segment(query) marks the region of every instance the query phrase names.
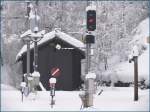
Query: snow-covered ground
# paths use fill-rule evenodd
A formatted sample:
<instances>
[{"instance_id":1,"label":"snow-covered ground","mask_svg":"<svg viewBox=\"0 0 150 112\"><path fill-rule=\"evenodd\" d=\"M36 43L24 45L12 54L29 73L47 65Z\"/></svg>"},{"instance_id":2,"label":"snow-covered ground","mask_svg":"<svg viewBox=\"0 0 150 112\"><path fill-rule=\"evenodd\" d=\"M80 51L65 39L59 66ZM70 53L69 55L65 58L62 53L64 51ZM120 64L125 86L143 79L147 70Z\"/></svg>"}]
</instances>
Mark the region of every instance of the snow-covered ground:
<instances>
[{"instance_id":1,"label":"snow-covered ground","mask_svg":"<svg viewBox=\"0 0 150 112\"><path fill-rule=\"evenodd\" d=\"M11 90L17 90L17 89L9 85L1 84L1 90L5 91L6 89L6 91Z\"/></svg>"},{"instance_id":2,"label":"snow-covered ground","mask_svg":"<svg viewBox=\"0 0 150 112\"><path fill-rule=\"evenodd\" d=\"M133 96L134 95L133 91L133 87L124 87L120 88L112 87L102 87L104 88L99 88L104 90L101 95L95 94L94 99L94 106L89 108L87 108L80 110L81 105L81 101L79 97L79 93L82 91L56 91L55 101L56 101L54 106L55 107L51 108L50 101L50 95L49 91L39 91L35 100L33 100L31 94L30 95L30 96L24 99L24 102L21 102L21 95L20 91L16 90L6 90L6 89L1 91L1 111L86 111L84 110L93 111L149 111L149 90L140 90L139 88L139 100L135 102Z\"/></svg>"}]
</instances>

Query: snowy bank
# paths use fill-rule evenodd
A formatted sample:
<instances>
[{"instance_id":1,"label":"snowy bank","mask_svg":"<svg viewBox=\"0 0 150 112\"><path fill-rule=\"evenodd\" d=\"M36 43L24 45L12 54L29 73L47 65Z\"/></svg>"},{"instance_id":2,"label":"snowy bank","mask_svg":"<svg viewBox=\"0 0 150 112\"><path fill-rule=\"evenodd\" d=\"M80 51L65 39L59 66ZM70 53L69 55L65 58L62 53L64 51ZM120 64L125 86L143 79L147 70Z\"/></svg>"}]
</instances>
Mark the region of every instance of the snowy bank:
<instances>
[{"instance_id":1,"label":"snowy bank","mask_svg":"<svg viewBox=\"0 0 150 112\"><path fill-rule=\"evenodd\" d=\"M149 34L149 18L148 18L144 20L133 30L132 34L133 32L132 39L133 37L132 41L129 42L129 46L131 46L131 52L133 48L133 46L137 45L138 49L139 51L140 49L140 55L138 57L138 69L139 81L141 81L145 80L146 85L149 85L149 40L148 42ZM130 63L127 61L125 61L113 66L111 69L112 70L105 71L107 72L102 73L102 80L107 81L118 82L116 81L129 82L133 82L134 80L134 62ZM141 46L145 47L143 48L143 50Z\"/></svg>"},{"instance_id":2,"label":"snowy bank","mask_svg":"<svg viewBox=\"0 0 150 112\"><path fill-rule=\"evenodd\" d=\"M10 85L2 84L1 85L1 91L5 91L8 90L6 91L11 90L11 91L14 90L18 90Z\"/></svg>"},{"instance_id":3,"label":"snowy bank","mask_svg":"<svg viewBox=\"0 0 150 112\"><path fill-rule=\"evenodd\" d=\"M125 82L133 82L134 78L134 65L133 61L132 63L126 62L122 62L124 63L121 63L117 65L116 65L115 69L118 80ZM140 81L144 80L149 81L149 49L147 49L140 57L139 55L138 62L138 69L139 81Z\"/></svg>"}]
</instances>

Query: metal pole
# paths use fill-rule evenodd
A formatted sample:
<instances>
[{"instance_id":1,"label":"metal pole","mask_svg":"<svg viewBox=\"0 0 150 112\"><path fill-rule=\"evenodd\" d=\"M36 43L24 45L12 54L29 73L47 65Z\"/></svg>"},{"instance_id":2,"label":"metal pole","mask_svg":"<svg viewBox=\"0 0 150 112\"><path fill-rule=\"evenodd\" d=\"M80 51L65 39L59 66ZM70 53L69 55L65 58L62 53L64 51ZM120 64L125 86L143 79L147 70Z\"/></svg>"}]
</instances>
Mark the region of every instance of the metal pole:
<instances>
[{"instance_id":1,"label":"metal pole","mask_svg":"<svg viewBox=\"0 0 150 112\"><path fill-rule=\"evenodd\" d=\"M86 79L85 84L85 94L86 98L85 105L87 107L93 106L93 93L91 93L91 87L90 89L91 86L90 79ZM91 45L92 44L88 43L86 45L86 71L85 71L87 76L88 72L89 74L90 68L91 56L90 55Z\"/></svg>"},{"instance_id":2,"label":"metal pole","mask_svg":"<svg viewBox=\"0 0 150 112\"><path fill-rule=\"evenodd\" d=\"M88 71L92 70L91 69L91 44L88 44L88 59L89 57L88 61L89 59L88 66Z\"/></svg>"},{"instance_id":3,"label":"metal pole","mask_svg":"<svg viewBox=\"0 0 150 112\"><path fill-rule=\"evenodd\" d=\"M38 52L37 39L35 39L34 44L34 71L38 71ZM37 18L38 10L38 0L36 0L36 4L35 17L35 24L38 29L38 22ZM35 31L36 34L38 31Z\"/></svg>"},{"instance_id":4,"label":"metal pole","mask_svg":"<svg viewBox=\"0 0 150 112\"><path fill-rule=\"evenodd\" d=\"M38 42L34 41L34 71L38 71L38 48L37 43Z\"/></svg>"},{"instance_id":5,"label":"metal pole","mask_svg":"<svg viewBox=\"0 0 150 112\"><path fill-rule=\"evenodd\" d=\"M21 92L22 94L22 103L23 101L23 91Z\"/></svg>"},{"instance_id":6,"label":"metal pole","mask_svg":"<svg viewBox=\"0 0 150 112\"><path fill-rule=\"evenodd\" d=\"M27 76L29 76L30 72L30 41L31 40L27 39ZM29 6L30 4L30 2L27 2L27 26L26 26L28 31L29 27L29 16L30 10L31 10ZM27 83L28 85L28 80Z\"/></svg>"},{"instance_id":7,"label":"metal pole","mask_svg":"<svg viewBox=\"0 0 150 112\"><path fill-rule=\"evenodd\" d=\"M85 74L89 74L88 73L90 69L90 58L89 54L90 48L90 44L88 42L86 45L86 63ZM85 88L87 91L88 85L87 83L89 82L85 81Z\"/></svg>"},{"instance_id":8,"label":"metal pole","mask_svg":"<svg viewBox=\"0 0 150 112\"><path fill-rule=\"evenodd\" d=\"M90 67L91 63L90 65L91 59L90 52L91 48L91 44L89 43L87 43L86 46L86 69L85 73L87 74L90 70Z\"/></svg>"},{"instance_id":9,"label":"metal pole","mask_svg":"<svg viewBox=\"0 0 150 112\"><path fill-rule=\"evenodd\" d=\"M86 47L86 67L85 74L88 74L90 65L89 62L90 61L89 58L90 60L89 56L89 52L90 46L87 42Z\"/></svg>"},{"instance_id":10,"label":"metal pole","mask_svg":"<svg viewBox=\"0 0 150 112\"><path fill-rule=\"evenodd\" d=\"M30 40L27 40L27 76L29 76L30 72Z\"/></svg>"},{"instance_id":11,"label":"metal pole","mask_svg":"<svg viewBox=\"0 0 150 112\"><path fill-rule=\"evenodd\" d=\"M23 87L21 87L21 100L23 103L23 93L24 95ZM22 77L22 82L24 82L25 81L24 74Z\"/></svg>"},{"instance_id":12,"label":"metal pole","mask_svg":"<svg viewBox=\"0 0 150 112\"><path fill-rule=\"evenodd\" d=\"M53 97L55 96L51 96L52 100L51 98L51 108L53 108L54 102Z\"/></svg>"},{"instance_id":13,"label":"metal pole","mask_svg":"<svg viewBox=\"0 0 150 112\"><path fill-rule=\"evenodd\" d=\"M136 56L134 56L134 101L137 101L138 99L138 57Z\"/></svg>"}]
</instances>

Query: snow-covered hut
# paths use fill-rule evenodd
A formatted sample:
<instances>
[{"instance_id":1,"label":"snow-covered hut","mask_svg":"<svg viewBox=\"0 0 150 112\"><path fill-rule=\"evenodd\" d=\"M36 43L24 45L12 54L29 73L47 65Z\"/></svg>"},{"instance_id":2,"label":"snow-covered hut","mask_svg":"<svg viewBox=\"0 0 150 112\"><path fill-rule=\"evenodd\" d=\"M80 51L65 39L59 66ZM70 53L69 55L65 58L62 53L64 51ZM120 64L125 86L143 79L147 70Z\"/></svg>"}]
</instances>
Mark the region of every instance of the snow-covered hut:
<instances>
[{"instance_id":1,"label":"snow-covered hut","mask_svg":"<svg viewBox=\"0 0 150 112\"><path fill-rule=\"evenodd\" d=\"M74 90L78 88L81 84L81 60L85 58L84 52L83 47L84 49L84 44L80 41L69 35L60 31L61 30L54 30L44 35L44 36L38 43L38 72L39 70L41 76L40 79L40 80L44 87L48 90L49 88L49 80L52 74L52 72L51 74L52 69L58 68L60 70L59 73L61 75L57 76L57 80L56 89L59 90ZM23 74L26 73L26 55L27 47L25 44L16 56L16 61L22 61L22 68ZM33 61L34 56L33 51L34 45L33 42L30 46L31 51L30 56L30 65L31 74L33 71Z\"/></svg>"}]
</instances>

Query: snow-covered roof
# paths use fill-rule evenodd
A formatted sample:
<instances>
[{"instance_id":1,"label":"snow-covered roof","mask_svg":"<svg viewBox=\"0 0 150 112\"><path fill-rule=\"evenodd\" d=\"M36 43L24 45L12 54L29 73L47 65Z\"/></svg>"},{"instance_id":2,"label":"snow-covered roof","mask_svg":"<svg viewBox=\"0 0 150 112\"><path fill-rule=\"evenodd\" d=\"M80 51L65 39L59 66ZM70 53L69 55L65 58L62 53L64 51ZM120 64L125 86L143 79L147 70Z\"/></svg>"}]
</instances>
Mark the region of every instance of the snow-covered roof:
<instances>
[{"instance_id":1,"label":"snow-covered roof","mask_svg":"<svg viewBox=\"0 0 150 112\"><path fill-rule=\"evenodd\" d=\"M86 9L86 11L91 10L96 10L96 6L95 5L90 5L92 6L88 6Z\"/></svg>"},{"instance_id":2,"label":"snow-covered roof","mask_svg":"<svg viewBox=\"0 0 150 112\"><path fill-rule=\"evenodd\" d=\"M85 47L84 43L67 34L58 30L53 30L55 31L52 31L48 33L46 33L42 39L38 42L38 45L41 45L50 40L56 37L61 39L62 40L63 40L68 43L77 48L81 49L81 50ZM16 57L16 60L18 60L22 55L23 54L27 51L27 45L24 45L19 52ZM33 49L34 48L34 44L33 43L30 45L30 49Z\"/></svg>"}]
</instances>

